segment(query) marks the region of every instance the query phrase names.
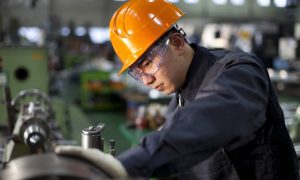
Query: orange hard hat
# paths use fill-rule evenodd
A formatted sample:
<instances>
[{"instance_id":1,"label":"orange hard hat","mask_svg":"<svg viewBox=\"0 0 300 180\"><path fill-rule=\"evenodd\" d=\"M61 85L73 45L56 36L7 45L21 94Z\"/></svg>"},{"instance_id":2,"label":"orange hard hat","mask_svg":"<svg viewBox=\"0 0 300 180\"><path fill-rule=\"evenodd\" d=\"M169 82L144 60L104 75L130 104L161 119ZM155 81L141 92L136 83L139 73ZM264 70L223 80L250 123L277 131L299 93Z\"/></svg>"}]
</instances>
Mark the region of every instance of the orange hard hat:
<instances>
[{"instance_id":1,"label":"orange hard hat","mask_svg":"<svg viewBox=\"0 0 300 180\"><path fill-rule=\"evenodd\" d=\"M154 43L178 21L178 19L185 14L177 7L171 3L165 0L130 0L123 4L115 13L112 17L110 23L109 27L110 31L110 39L113 47L117 55L121 61L123 65L118 74L119 75L123 73L126 69L140 58L153 43Z\"/></svg>"}]
</instances>

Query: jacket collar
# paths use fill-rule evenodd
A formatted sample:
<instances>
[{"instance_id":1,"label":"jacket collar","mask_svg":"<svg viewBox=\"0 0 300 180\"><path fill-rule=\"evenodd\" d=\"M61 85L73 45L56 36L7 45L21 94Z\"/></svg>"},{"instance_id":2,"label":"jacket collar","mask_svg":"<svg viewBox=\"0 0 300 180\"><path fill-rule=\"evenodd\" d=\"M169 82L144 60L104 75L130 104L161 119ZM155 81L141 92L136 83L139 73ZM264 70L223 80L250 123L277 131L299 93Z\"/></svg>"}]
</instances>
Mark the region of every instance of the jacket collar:
<instances>
[{"instance_id":1,"label":"jacket collar","mask_svg":"<svg viewBox=\"0 0 300 180\"><path fill-rule=\"evenodd\" d=\"M188 100L193 99L195 95L203 80L206 74L210 67L214 64L216 60L214 56L205 48L200 46L198 46L195 44L190 44L193 49L194 49L195 53L189 68L185 82L183 86L177 93L180 93L183 98Z\"/></svg>"}]
</instances>

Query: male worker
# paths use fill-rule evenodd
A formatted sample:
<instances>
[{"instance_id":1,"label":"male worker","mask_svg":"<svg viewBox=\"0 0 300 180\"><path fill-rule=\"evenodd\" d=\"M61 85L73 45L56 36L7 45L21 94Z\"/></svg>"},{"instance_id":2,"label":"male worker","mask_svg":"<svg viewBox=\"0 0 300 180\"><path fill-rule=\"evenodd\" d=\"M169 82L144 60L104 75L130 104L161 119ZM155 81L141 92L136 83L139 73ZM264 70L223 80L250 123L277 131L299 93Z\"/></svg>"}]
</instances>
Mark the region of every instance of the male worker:
<instances>
[{"instance_id":1,"label":"male worker","mask_svg":"<svg viewBox=\"0 0 300 180\"><path fill-rule=\"evenodd\" d=\"M160 131L153 132L144 137L139 145L121 154L115 159L96 150L84 150L80 148L68 147L57 148L58 153L75 154L79 153L102 168L110 168L122 178L127 174L131 177L164 177L184 179L243 179L283 180L299 178L297 158L293 145L286 128L282 111L267 73L262 62L253 55L240 51L210 50L187 42L184 31L175 24L184 14L179 8L164 0L130 0L120 7L113 16L110 23L110 35L112 44L123 65L119 73L122 74L126 69L133 78L150 87L167 94L175 93L170 103L165 123Z\"/></svg>"}]
</instances>

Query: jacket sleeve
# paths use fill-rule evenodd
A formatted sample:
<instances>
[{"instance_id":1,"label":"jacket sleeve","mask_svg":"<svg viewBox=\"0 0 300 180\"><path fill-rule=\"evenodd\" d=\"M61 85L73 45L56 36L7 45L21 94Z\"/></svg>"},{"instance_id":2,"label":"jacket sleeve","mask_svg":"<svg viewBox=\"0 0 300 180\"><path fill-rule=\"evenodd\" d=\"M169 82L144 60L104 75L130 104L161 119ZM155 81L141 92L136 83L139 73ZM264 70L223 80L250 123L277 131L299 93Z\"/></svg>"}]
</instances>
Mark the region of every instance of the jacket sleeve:
<instances>
[{"instance_id":1,"label":"jacket sleeve","mask_svg":"<svg viewBox=\"0 0 300 180\"><path fill-rule=\"evenodd\" d=\"M226 64L221 63L213 66L206 76L201 86L197 91L195 100L176 110L172 118L167 118L165 126L162 131L154 132L145 137L138 146L122 154L119 159L131 176L139 176L148 177L157 169L174 160L187 154L197 153L197 156L203 154L203 158L214 152L234 139L246 139L254 133L259 128L263 125L266 119L266 109L268 97L268 78L265 70L255 63L248 62L242 63L237 60Z\"/></svg>"}]
</instances>

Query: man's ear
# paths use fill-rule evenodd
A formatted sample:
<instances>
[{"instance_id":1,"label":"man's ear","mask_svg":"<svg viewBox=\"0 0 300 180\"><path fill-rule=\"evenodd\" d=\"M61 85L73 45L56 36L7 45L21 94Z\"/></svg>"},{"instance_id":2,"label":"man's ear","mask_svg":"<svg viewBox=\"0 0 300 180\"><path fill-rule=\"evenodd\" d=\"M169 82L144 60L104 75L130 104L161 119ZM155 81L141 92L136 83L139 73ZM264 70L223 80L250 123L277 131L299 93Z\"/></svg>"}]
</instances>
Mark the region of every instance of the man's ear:
<instances>
[{"instance_id":1,"label":"man's ear","mask_svg":"<svg viewBox=\"0 0 300 180\"><path fill-rule=\"evenodd\" d=\"M182 50L184 46L185 40L180 33L174 32L176 33L173 33L170 37L170 43L178 50Z\"/></svg>"}]
</instances>

